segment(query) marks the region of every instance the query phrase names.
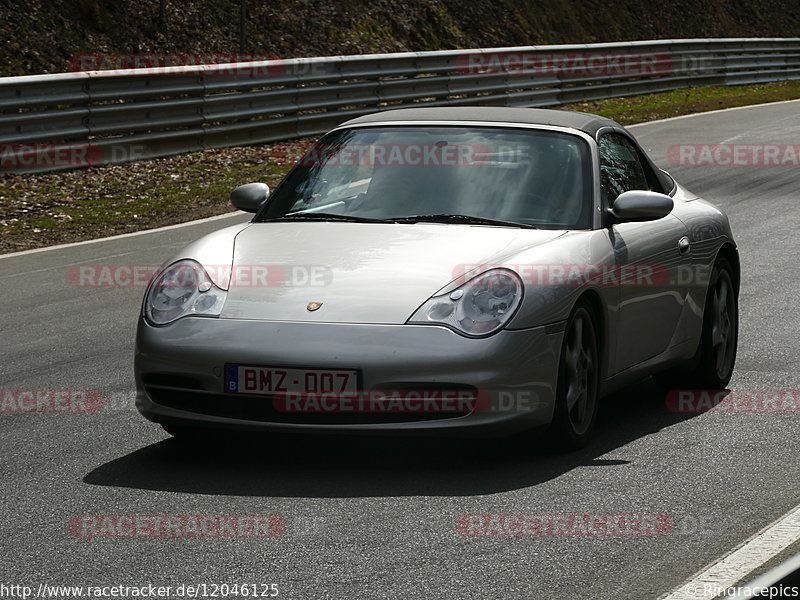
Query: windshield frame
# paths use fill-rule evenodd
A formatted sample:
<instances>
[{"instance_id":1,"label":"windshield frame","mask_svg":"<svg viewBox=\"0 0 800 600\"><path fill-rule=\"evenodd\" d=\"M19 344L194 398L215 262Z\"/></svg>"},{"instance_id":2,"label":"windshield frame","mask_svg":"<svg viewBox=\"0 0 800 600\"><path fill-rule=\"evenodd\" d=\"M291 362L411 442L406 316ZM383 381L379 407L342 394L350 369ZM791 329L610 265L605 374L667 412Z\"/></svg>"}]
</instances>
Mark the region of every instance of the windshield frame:
<instances>
[{"instance_id":1,"label":"windshield frame","mask_svg":"<svg viewBox=\"0 0 800 600\"><path fill-rule=\"evenodd\" d=\"M424 120L394 121L387 120L362 124L343 124L329 131L315 141L314 146L331 134L339 132L370 129L416 127L492 128L506 130L534 130L559 133L578 138L586 145L586 155L590 162L590 169L586 169L586 176L592 178L586 183L587 193L591 195L592 214L587 227L575 227L567 230L594 230L602 228L602 207L597 203L600 197L599 180L599 161L596 140L589 134L580 130L566 127L542 124L492 121ZM289 184L298 170L308 168L301 158L292 168L275 188L267 200L253 217L252 222L279 222L280 218L268 214L274 206L273 200L279 197L282 189ZM540 229L566 230L561 226L544 226ZM526 228L525 224L509 223L511 227ZM386 223L393 222L387 219Z\"/></svg>"}]
</instances>

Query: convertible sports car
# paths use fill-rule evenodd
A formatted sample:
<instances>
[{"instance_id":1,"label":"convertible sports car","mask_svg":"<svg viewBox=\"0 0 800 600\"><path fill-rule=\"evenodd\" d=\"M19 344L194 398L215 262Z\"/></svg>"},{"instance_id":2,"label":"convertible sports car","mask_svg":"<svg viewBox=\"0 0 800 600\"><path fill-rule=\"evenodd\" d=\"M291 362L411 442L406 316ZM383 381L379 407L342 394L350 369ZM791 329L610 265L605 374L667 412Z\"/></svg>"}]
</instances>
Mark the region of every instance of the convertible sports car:
<instances>
[{"instance_id":1,"label":"convertible sports car","mask_svg":"<svg viewBox=\"0 0 800 600\"><path fill-rule=\"evenodd\" d=\"M251 222L223 229L194 242L166 263L147 289L138 326L135 363L138 410L174 435L196 435L214 427L300 433L516 433L543 425L562 446L579 447L590 439L601 396L650 375L667 388L724 389L732 375L737 347L739 258L727 217L717 208L688 192L656 166L626 130L611 120L584 113L536 109L465 107L393 110L350 120L320 138L272 193L260 182L237 187L230 200L238 209L256 213Z\"/></svg>"}]
</instances>

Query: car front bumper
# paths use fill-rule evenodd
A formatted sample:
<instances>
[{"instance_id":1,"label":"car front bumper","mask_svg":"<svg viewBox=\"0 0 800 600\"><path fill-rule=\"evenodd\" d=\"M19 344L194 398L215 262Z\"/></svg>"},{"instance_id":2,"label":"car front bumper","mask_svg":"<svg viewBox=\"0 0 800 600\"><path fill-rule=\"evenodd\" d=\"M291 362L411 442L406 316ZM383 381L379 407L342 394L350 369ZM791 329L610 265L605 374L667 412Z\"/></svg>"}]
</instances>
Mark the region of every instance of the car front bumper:
<instances>
[{"instance_id":1,"label":"car front bumper","mask_svg":"<svg viewBox=\"0 0 800 600\"><path fill-rule=\"evenodd\" d=\"M187 317L165 327L153 327L140 318L136 342L135 373L137 390L136 407L146 418L154 422L188 426L233 428L289 433L416 434L508 434L550 422L552 418L563 327L541 327L513 331L505 330L487 338L469 339L441 326L344 324L262 321ZM274 400L267 396L247 396L225 393L225 364L239 364L284 367L360 370L363 391L408 389L425 390L445 389L472 390L488 401L479 409L463 414L319 414L278 413L271 409Z\"/></svg>"}]
</instances>

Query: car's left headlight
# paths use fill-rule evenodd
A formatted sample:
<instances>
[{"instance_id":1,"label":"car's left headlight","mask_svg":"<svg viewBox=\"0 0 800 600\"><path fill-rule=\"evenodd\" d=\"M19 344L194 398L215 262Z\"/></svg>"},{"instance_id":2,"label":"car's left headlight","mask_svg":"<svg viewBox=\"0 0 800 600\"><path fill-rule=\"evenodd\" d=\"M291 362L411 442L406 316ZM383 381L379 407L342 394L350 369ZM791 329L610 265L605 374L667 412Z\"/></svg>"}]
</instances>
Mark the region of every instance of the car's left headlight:
<instances>
[{"instance_id":1,"label":"car's left headlight","mask_svg":"<svg viewBox=\"0 0 800 600\"><path fill-rule=\"evenodd\" d=\"M447 326L461 334L470 337L484 337L495 333L504 327L514 314L522 301L523 291L522 281L516 273L507 269L492 269L477 276L452 291L431 297L408 320L407 324L435 324Z\"/></svg>"},{"instance_id":2,"label":"car's left headlight","mask_svg":"<svg viewBox=\"0 0 800 600\"><path fill-rule=\"evenodd\" d=\"M145 297L144 314L149 323L157 326L169 324L184 316L192 315L213 317L220 315L227 292L216 286L202 266L195 261L186 259L176 262L161 270L152 280Z\"/></svg>"}]
</instances>

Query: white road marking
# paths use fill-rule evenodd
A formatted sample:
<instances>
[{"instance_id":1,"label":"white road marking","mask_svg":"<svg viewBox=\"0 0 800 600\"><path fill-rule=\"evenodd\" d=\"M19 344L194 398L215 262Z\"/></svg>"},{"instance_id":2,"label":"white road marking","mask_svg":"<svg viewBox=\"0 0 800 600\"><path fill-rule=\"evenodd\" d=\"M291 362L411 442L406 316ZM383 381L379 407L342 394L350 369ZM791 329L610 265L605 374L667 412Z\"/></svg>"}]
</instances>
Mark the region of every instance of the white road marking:
<instances>
[{"instance_id":1,"label":"white road marking","mask_svg":"<svg viewBox=\"0 0 800 600\"><path fill-rule=\"evenodd\" d=\"M665 596L661 600L708 600L719 597L712 591L728 588L740 583L745 584L755 571L788 547L800 540L800 505L793 510L766 527L732 551Z\"/></svg>"},{"instance_id":2,"label":"white road marking","mask_svg":"<svg viewBox=\"0 0 800 600\"><path fill-rule=\"evenodd\" d=\"M796 102L800 102L800 99L789 100L734 107L709 111L701 112L655 120L625 126L626 129L630 129L650 125L658 124L678 120L691 118L713 114L768 106L786 104Z\"/></svg>"}]
</instances>

